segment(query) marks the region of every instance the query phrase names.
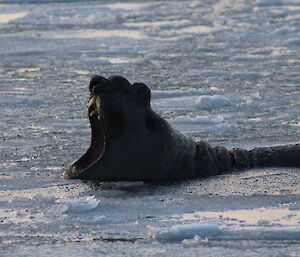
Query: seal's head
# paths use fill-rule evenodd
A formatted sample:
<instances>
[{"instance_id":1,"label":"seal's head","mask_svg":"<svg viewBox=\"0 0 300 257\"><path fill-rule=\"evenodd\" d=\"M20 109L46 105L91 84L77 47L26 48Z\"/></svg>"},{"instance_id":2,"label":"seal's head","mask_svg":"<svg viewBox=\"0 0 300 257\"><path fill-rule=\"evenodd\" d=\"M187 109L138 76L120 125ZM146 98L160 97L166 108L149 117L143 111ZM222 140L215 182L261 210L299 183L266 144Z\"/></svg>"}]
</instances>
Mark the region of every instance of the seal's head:
<instances>
[{"instance_id":1,"label":"seal's head","mask_svg":"<svg viewBox=\"0 0 300 257\"><path fill-rule=\"evenodd\" d=\"M151 173L152 164L156 159L160 158L159 151L154 143L159 138L163 137L165 133L170 133L162 129L155 129L158 127L164 127L168 126L165 120L159 117L150 107L150 101L151 93L149 88L144 83L137 83L131 84L124 77L118 76L112 76L107 79L98 75L92 77L89 84L90 96L88 106L88 113L91 126L91 145L85 154L77 161L70 166L69 170L63 174L63 178L74 178L106 180L146 180L148 176L153 177Z\"/></svg>"}]
</instances>

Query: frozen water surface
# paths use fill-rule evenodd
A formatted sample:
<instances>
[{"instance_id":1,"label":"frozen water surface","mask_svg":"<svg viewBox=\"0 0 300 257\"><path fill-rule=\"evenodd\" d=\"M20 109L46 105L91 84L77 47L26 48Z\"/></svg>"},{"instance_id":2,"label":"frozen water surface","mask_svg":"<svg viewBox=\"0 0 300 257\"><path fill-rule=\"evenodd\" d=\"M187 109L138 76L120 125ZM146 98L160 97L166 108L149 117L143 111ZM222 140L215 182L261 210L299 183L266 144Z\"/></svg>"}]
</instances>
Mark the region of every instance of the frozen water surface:
<instances>
[{"instance_id":1,"label":"frozen water surface","mask_svg":"<svg viewBox=\"0 0 300 257\"><path fill-rule=\"evenodd\" d=\"M153 90L153 108L169 120L177 128L191 137L227 146L249 147L255 145L261 146L300 142L300 4L299 0L165 1L41 1L0 1L0 152L0 232L1 256L251 256L300 256L300 186L299 169L256 169L246 172L205 179L158 185L139 183L86 183L75 180L64 180L60 176L66 167L84 153L89 144L90 132L86 111L88 78L92 73L107 76L118 74L126 76L131 82L138 81L148 84Z\"/></svg>"}]
</instances>

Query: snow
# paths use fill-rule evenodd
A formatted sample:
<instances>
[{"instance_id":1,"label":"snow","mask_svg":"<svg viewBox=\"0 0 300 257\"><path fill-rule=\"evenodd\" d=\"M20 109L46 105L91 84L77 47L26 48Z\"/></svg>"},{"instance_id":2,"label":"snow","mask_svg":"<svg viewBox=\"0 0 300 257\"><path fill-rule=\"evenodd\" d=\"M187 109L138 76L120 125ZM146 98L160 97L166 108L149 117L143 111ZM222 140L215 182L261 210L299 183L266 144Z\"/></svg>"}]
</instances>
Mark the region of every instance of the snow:
<instances>
[{"instance_id":1,"label":"snow","mask_svg":"<svg viewBox=\"0 0 300 257\"><path fill-rule=\"evenodd\" d=\"M126 76L130 82L143 82L152 89L152 108L169 121L175 128L196 140L204 140L214 145L248 148L252 146L266 146L299 142L300 135L299 104L300 57L299 52L300 5L298 0L216 1L140 1L132 2L106 1L7 0L0 5L0 175L0 256L200 256L278 256L299 256L300 188L299 168L280 168L256 169L203 179L170 183L150 184L139 182L104 183L62 179L60 174L86 151L90 142L90 130L86 107L89 94L87 86L90 75L99 74L106 77L117 74Z\"/></svg>"},{"instance_id":2,"label":"snow","mask_svg":"<svg viewBox=\"0 0 300 257\"><path fill-rule=\"evenodd\" d=\"M84 197L72 199L67 199L59 200L58 203L65 205L66 209L63 211L71 214L72 213L76 213L87 212L93 210L97 208L100 202L100 201L95 198L95 196L87 196L89 197Z\"/></svg>"}]
</instances>

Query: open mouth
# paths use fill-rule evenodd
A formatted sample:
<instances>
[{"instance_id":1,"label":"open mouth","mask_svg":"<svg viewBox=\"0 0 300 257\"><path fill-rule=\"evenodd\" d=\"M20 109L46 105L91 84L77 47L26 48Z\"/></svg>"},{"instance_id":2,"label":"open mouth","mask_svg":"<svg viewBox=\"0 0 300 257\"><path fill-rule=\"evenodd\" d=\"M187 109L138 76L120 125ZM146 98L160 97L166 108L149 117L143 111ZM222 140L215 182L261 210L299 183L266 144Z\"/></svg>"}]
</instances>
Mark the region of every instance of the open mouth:
<instances>
[{"instance_id":1,"label":"open mouth","mask_svg":"<svg viewBox=\"0 0 300 257\"><path fill-rule=\"evenodd\" d=\"M112 76L107 79L98 75L94 75L90 80L89 84L90 98L88 104L88 113L91 126L91 142L90 146L86 152L81 158L71 165L67 171L63 173L63 178L82 178L86 172L90 172L95 166L98 173L101 166L95 163L101 164L101 160L103 160L105 153L110 154L107 150L108 141L110 146L113 145L113 141L122 135L126 125L123 107L122 97L130 95L129 93L132 91L132 85L124 78L120 76Z\"/></svg>"},{"instance_id":2,"label":"open mouth","mask_svg":"<svg viewBox=\"0 0 300 257\"><path fill-rule=\"evenodd\" d=\"M89 118L91 126L91 142L90 146L84 155L80 159L70 166L69 171L65 172L63 176L65 178L72 178L76 177L81 173L92 165L101 158L105 151L106 145L106 137L105 133L106 129L106 125L103 113L101 110L101 101L100 96L94 95L90 97L88 105L88 110Z\"/></svg>"}]
</instances>

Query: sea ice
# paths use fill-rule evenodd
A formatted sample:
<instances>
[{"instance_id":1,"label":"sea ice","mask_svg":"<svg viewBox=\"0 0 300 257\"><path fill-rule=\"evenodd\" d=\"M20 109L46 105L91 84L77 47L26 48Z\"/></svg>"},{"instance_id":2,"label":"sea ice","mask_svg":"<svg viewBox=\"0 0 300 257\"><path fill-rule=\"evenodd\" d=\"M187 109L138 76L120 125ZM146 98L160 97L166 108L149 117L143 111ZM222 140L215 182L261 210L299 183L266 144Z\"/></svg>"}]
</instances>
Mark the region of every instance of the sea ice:
<instances>
[{"instance_id":1,"label":"sea ice","mask_svg":"<svg viewBox=\"0 0 300 257\"><path fill-rule=\"evenodd\" d=\"M151 233L152 237L160 241L180 241L186 239L191 239L195 237L197 235L202 238L210 237L215 236L221 233L222 233L220 229L217 225L213 224L189 224L185 225L175 225L169 228L151 228Z\"/></svg>"},{"instance_id":2,"label":"sea ice","mask_svg":"<svg viewBox=\"0 0 300 257\"><path fill-rule=\"evenodd\" d=\"M68 199L58 200L58 203L63 204L65 209L64 212L71 213L78 213L90 211L96 208L100 202L100 201L95 198L95 196L90 196L86 197L83 197L71 199Z\"/></svg>"},{"instance_id":3,"label":"sea ice","mask_svg":"<svg viewBox=\"0 0 300 257\"><path fill-rule=\"evenodd\" d=\"M15 105L19 104L34 105L40 105L45 104L45 101L43 99L39 98L24 96L8 95L2 94L4 95L0 95L0 105Z\"/></svg>"},{"instance_id":4,"label":"sea ice","mask_svg":"<svg viewBox=\"0 0 300 257\"><path fill-rule=\"evenodd\" d=\"M225 107L233 105L233 103L224 97L218 95L215 95L211 96L200 96L197 102L197 104L198 108L203 109L213 109Z\"/></svg>"},{"instance_id":5,"label":"sea ice","mask_svg":"<svg viewBox=\"0 0 300 257\"><path fill-rule=\"evenodd\" d=\"M300 231L297 229L261 229L259 228L254 230L250 229L241 229L237 230L228 228L221 228L215 224L186 224L184 225L175 225L169 228L156 228L150 227L150 233L151 237L159 241L165 242L172 241L181 241L185 244L187 243L187 239L189 240L193 239L196 243L200 243L200 239L205 241L210 240L300 240ZM256 224L259 226L259 223Z\"/></svg>"},{"instance_id":6,"label":"sea ice","mask_svg":"<svg viewBox=\"0 0 300 257\"><path fill-rule=\"evenodd\" d=\"M193 97L198 95L202 95L206 92L204 90L200 89L188 89L186 90L179 89L175 90L167 90L169 91L163 90L152 90L151 94L153 99L170 98L174 98L188 96Z\"/></svg>"},{"instance_id":7,"label":"sea ice","mask_svg":"<svg viewBox=\"0 0 300 257\"><path fill-rule=\"evenodd\" d=\"M219 124L224 122L224 120L222 116L211 117L209 116L201 116L191 117L183 116L179 116L177 117L170 122L173 123L171 122L178 124L178 123L187 124Z\"/></svg>"}]
</instances>

